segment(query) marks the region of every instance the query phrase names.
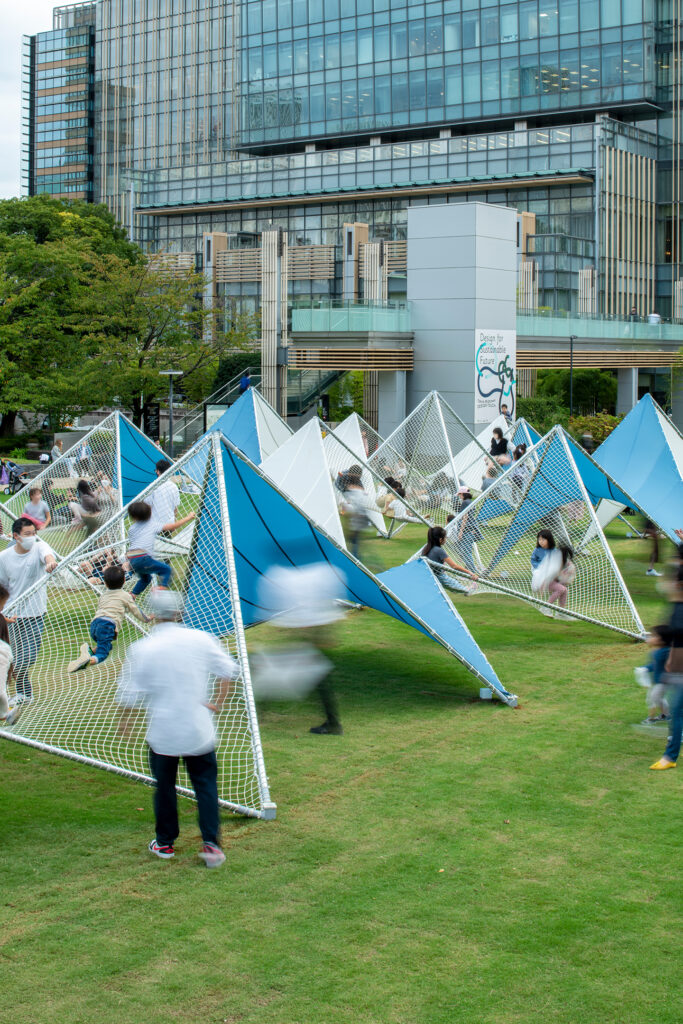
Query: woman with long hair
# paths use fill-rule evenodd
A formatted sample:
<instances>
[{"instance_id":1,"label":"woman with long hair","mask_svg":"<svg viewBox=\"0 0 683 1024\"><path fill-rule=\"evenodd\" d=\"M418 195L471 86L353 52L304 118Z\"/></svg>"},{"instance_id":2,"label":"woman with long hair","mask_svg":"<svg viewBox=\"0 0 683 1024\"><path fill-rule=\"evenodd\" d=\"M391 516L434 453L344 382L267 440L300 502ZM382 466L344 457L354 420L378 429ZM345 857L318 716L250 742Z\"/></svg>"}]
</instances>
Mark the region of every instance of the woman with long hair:
<instances>
[{"instance_id":1,"label":"woman with long hair","mask_svg":"<svg viewBox=\"0 0 683 1024\"><path fill-rule=\"evenodd\" d=\"M69 508L73 516L71 529L78 529L84 526L90 530L96 528L101 509L88 481L82 478L78 480L76 491L76 500L69 502Z\"/></svg>"},{"instance_id":2,"label":"woman with long hair","mask_svg":"<svg viewBox=\"0 0 683 1024\"><path fill-rule=\"evenodd\" d=\"M432 566L434 573L442 582L446 583L443 566L460 571L476 581L476 574L464 566L457 563L449 556L443 546L447 536L447 532L442 526L429 527L427 538L427 542L420 553L422 557L427 558L430 562L437 563L439 568Z\"/></svg>"}]
</instances>

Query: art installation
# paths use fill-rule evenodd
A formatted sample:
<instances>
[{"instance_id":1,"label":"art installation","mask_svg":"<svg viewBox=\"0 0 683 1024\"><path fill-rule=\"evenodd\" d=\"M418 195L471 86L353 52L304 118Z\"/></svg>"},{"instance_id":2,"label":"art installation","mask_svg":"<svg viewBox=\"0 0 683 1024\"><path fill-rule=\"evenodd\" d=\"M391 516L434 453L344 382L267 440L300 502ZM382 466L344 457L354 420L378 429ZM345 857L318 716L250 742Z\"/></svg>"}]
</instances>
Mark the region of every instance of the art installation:
<instances>
[{"instance_id":1,"label":"art installation","mask_svg":"<svg viewBox=\"0 0 683 1024\"><path fill-rule=\"evenodd\" d=\"M23 514L32 490L39 487L50 514L50 524L40 531L40 535L60 555L66 554L82 542L84 533L92 533L111 518L156 478L156 463L167 456L119 411L109 415L18 492L0 506L0 519L4 535L10 537L12 522ZM78 488L80 479L86 481L99 511L88 513L88 499L82 500Z\"/></svg>"},{"instance_id":2,"label":"art installation","mask_svg":"<svg viewBox=\"0 0 683 1024\"><path fill-rule=\"evenodd\" d=\"M39 622L38 639L28 659L31 700L20 705L16 724L0 729L0 735L152 785L142 710L128 735L118 730L117 683L127 648L150 627L127 614L108 658L97 664L71 674L67 667L89 636L89 627L104 589L101 577L105 564L120 561L126 546L122 540L110 545L109 538L125 534L126 508L60 562L57 568L4 610L9 616ZM185 594L185 622L218 637L241 668L216 722L218 736L219 794L221 805L249 816L272 818L276 810L270 799L252 693L234 565L229 511L223 474L217 471L218 434L203 441L206 471L200 495L183 495L184 508L198 512L191 549L170 558L172 586ZM171 478L171 471L135 497L144 501ZM189 781L180 773L179 792L190 796ZM183 458L176 465L181 473L185 467ZM144 595L137 600L144 613Z\"/></svg>"},{"instance_id":3,"label":"art installation","mask_svg":"<svg viewBox=\"0 0 683 1024\"><path fill-rule=\"evenodd\" d=\"M609 435L593 454L593 459L637 505L631 507L637 507L675 543L679 542L675 531L683 526L683 437L678 429L650 395L646 394ZM605 521L610 521L630 503L625 501L619 508L619 498L614 504L601 509Z\"/></svg>"},{"instance_id":4,"label":"art installation","mask_svg":"<svg viewBox=\"0 0 683 1024\"><path fill-rule=\"evenodd\" d=\"M544 612L562 618L580 618L640 638L646 632L607 543L592 503L613 485L585 453L567 437L561 427L555 427L448 525L445 547L451 558L478 576L478 592L489 590L510 594L537 605ZM565 547L569 564L556 565L561 587L534 575L532 557L538 545L538 535L543 529L551 533L555 550L547 565L554 565ZM587 488L582 472L590 482Z\"/></svg>"},{"instance_id":5,"label":"art installation","mask_svg":"<svg viewBox=\"0 0 683 1024\"><path fill-rule=\"evenodd\" d=\"M405 489L408 501L431 524L444 525L448 516L457 508L456 494L461 483L459 474L466 474L487 459L492 477L500 476L500 467L489 459L488 453L469 429L437 392L433 390L381 445L369 461L370 467L382 478L390 475L400 482ZM458 464L458 456L467 449L470 454Z\"/></svg>"}]
</instances>

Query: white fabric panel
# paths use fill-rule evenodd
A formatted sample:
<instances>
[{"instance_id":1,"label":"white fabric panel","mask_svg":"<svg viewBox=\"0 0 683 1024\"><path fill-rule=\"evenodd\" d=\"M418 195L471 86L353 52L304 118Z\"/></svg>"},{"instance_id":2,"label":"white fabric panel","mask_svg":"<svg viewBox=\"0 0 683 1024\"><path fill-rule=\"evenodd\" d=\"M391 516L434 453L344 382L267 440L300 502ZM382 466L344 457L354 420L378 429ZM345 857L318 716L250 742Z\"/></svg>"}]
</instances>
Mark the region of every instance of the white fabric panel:
<instances>
[{"instance_id":1,"label":"white fabric panel","mask_svg":"<svg viewBox=\"0 0 683 1024\"><path fill-rule=\"evenodd\" d=\"M262 471L318 525L343 547L346 546L329 469L317 420L312 420L282 443L261 465Z\"/></svg>"}]
</instances>

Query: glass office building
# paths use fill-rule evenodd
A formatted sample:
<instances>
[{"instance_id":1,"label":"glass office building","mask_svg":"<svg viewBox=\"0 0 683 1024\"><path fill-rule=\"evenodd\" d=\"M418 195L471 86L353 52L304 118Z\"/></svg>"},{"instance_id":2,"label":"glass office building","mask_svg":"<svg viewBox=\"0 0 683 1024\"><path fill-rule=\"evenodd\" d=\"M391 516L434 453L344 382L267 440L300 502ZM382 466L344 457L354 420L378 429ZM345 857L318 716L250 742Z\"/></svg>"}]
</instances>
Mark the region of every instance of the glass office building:
<instances>
[{"instance_id":1,"label":"glass office building","mask_svg":"<svg viewBox=\"0 0 683 1024\"><path fill-rule=\"evenodd\" d=\"M235 245L248 244L268 224L286 228L290 244L340 244L344 222L367 222L370 239L402 239L409 205L477 200L505 204L535 215L535 228L524 238L525 254L535 265L534 303L551 308L626 314L634 304L642 315L656 307L664 316L682 316L680 192L681 0L527 0L507 4L482 0L250 0L101 0L86 7L94 13L92 198L107 202L138 240L153 249L201 254L203 232L228 232ZM28 68L34 128L28 151L27 191L49 191L57 162L38 180L37 87L42 62L32 61ZM337 279L291 283L302 296L335 295L341 285ZM234 289L247 302L257 302L255 286L243 284ZM36 51L54 32L33 37L26 44ZM395 277L390 286L399 295L402 282Z\"/></svg>"}]
</instances>

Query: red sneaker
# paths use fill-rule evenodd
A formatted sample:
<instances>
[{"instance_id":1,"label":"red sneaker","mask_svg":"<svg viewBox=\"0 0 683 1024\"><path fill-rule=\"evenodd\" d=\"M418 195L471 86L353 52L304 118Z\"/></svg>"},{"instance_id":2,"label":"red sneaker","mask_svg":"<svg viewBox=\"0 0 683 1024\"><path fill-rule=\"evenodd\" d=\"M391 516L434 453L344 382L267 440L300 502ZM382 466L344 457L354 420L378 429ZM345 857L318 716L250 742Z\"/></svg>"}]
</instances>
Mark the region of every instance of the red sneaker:
<instances>
[{"instance_id":1,"label":"red sneaker","mask_svg":"<svg viewBox=\"0 0 683 1024\"><path fill-rule=\"evenodd\" d=\"M220 866L225 862L226 858L225 854L218 845L211 843L205 843L202 849L199 853L199 857L204 861L207 868L215 868Z\"/></svg>"},{"instance_id":2,"label":"red sneaker","mask_svg":"<svg viewBox=\"0 0 683 1024\"><path fill-rule=\"evenodd\" d=\"M173 845L159 844L156 839L149 842L148 848L150 852L163 859L170 859L174 857L174 849Z\"/></svg>"}]
</instances>

